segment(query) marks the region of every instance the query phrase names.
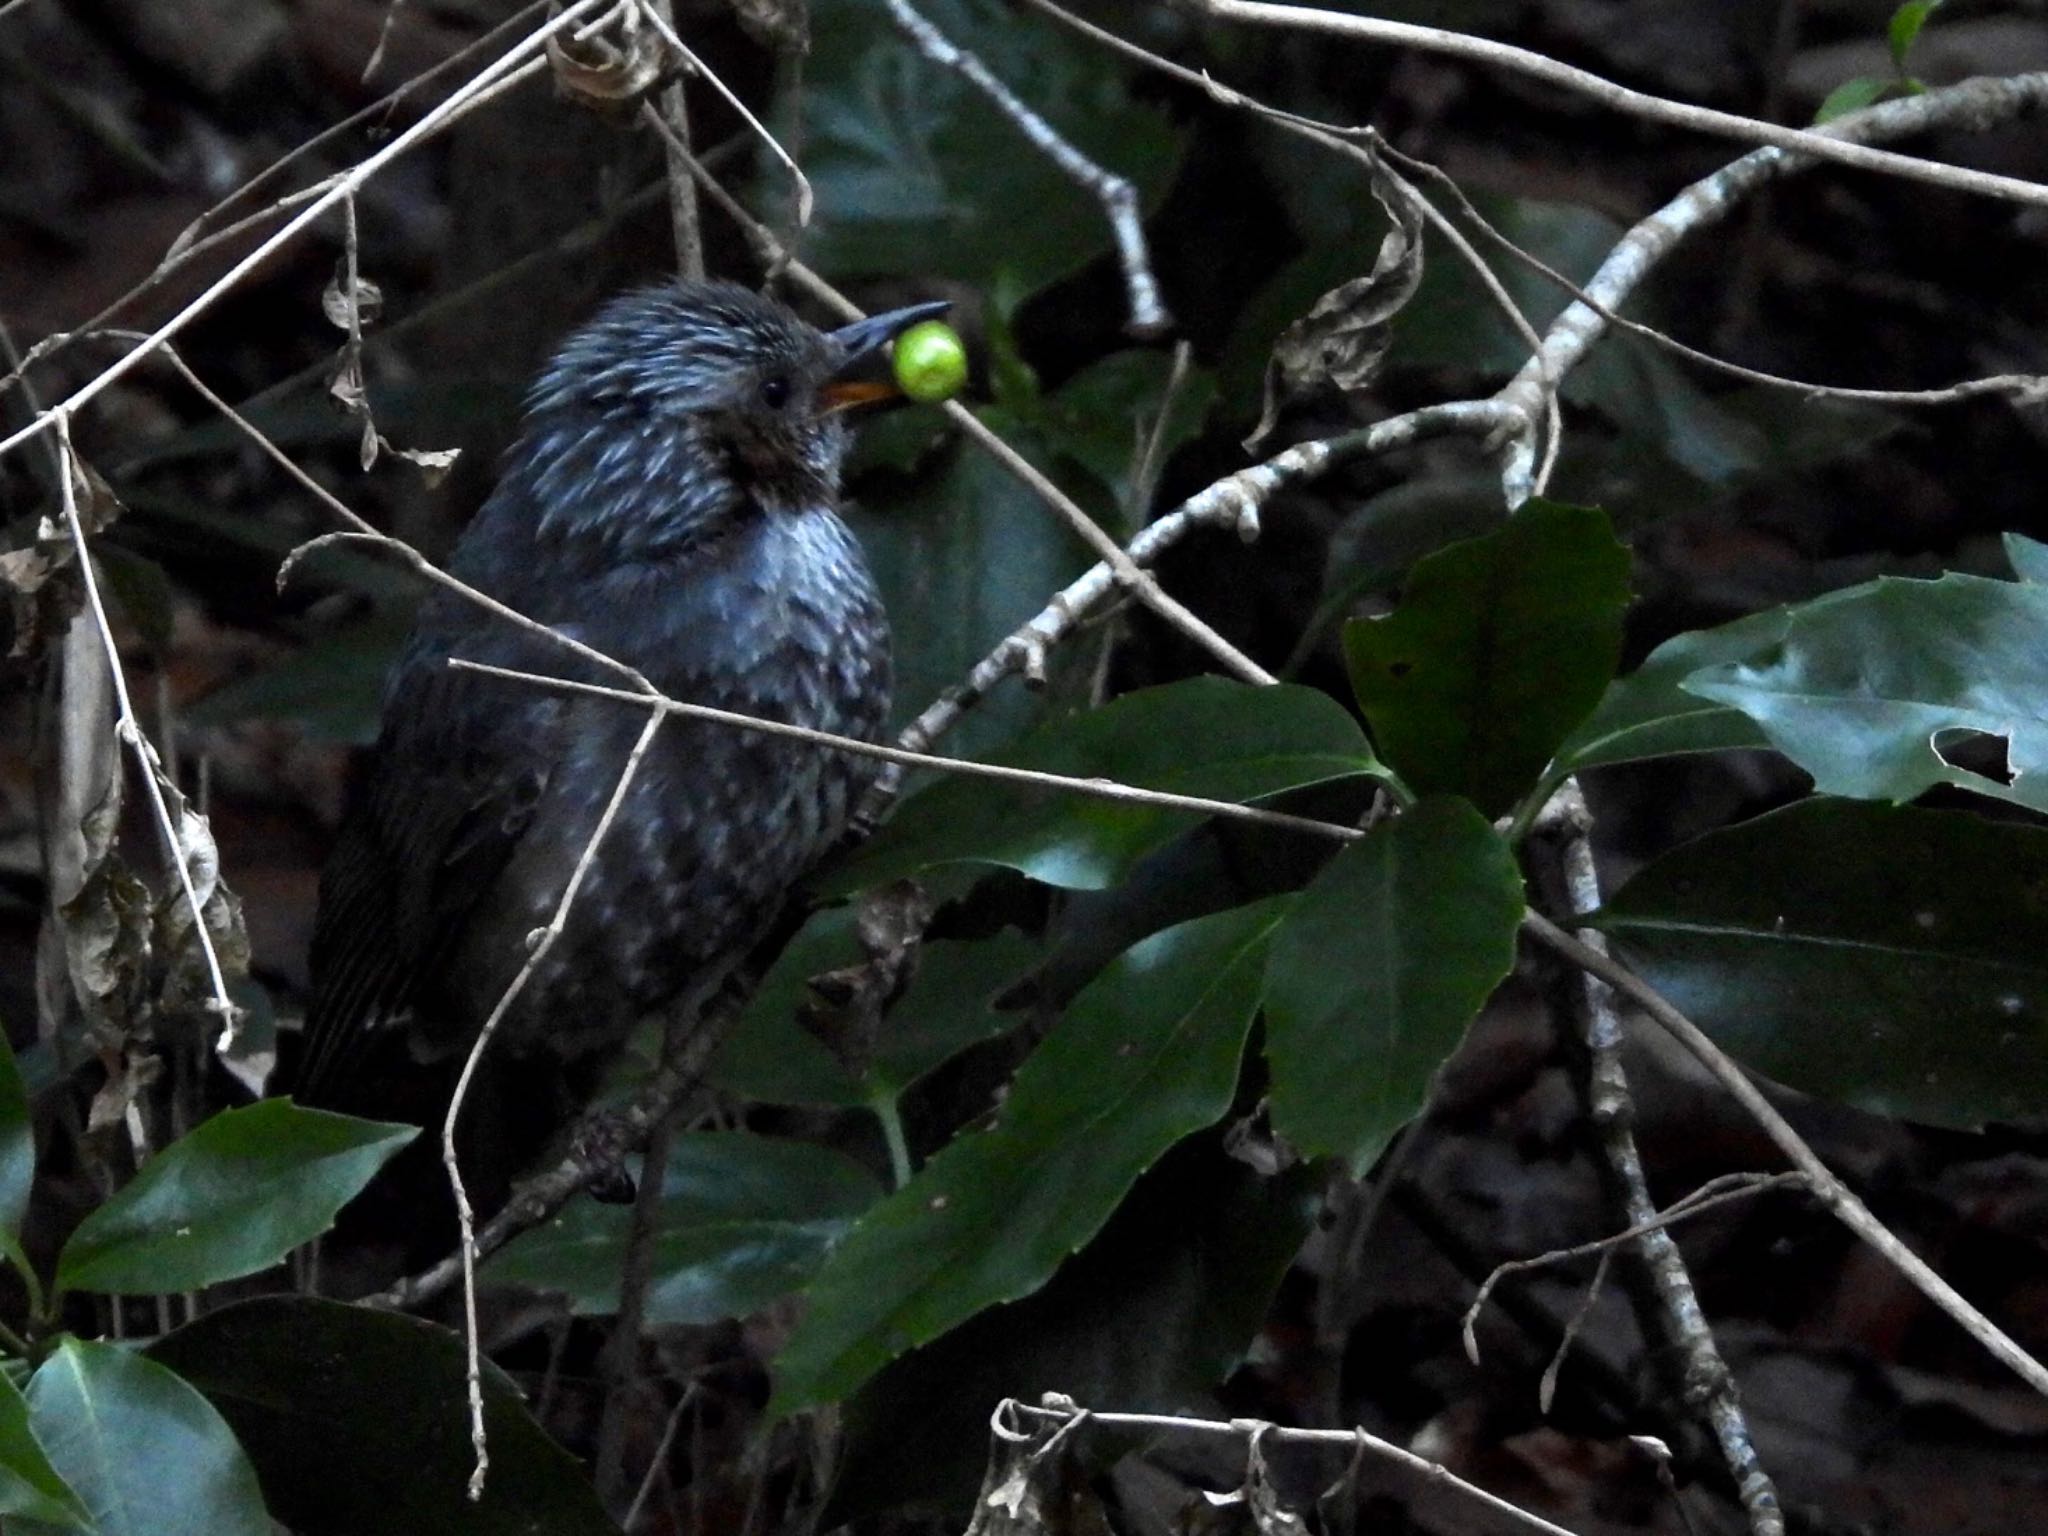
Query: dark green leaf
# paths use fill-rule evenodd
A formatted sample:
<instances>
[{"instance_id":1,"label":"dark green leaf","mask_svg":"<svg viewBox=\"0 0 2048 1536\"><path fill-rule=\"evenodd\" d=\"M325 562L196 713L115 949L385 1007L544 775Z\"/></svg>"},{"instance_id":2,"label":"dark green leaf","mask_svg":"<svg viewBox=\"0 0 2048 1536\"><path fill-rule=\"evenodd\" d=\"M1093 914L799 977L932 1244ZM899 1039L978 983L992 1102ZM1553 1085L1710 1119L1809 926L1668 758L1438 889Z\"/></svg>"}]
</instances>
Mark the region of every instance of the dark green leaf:
<instances>
[{"instance_id":1,"label":"dark green leaf","mask_svg":"<svg viewBox=\"0 0 2048 1536\"><path fill-rule=\"evenodd\" d=\"M2009 562L2019 579L2031 584L2040 585L2048 584L2048 545L2009 531L2003 535L2003 546Z\"/></svg>"},{"instance_id":2,"label":"dark green leaf","mask_svg":"<svg viewBox=\"0 0 2048 1536\"><path fill-rule=\"evenodd\" d=\"M1353 621L1345 630L1345 653L1352 682L1382 756L1417 792L1462 794L1490 816L1502 814L1532 787L1559 744L1597 703L1619 660L1622 620L1628 601L1628 554L1615 540L1604 512L1535 501L1490 534L1447 547L1415 565L1398 610L1386 618Z\"/></svg>"},{"instance_id":3,"label":"dark green leaf","mask_svg":"<svg viewBox=\"0 0 2048 1536\"><path fill-rule=\"evenodd\" d=\"M24 1268L28 1262L20 1247L21 1226L27 1211L36 1165L34 1129L27 1095L11 1045L0 1026L0 1256Z\"/></svg>"},{"instance_id":4,"label":"dark green leaf","mask_svg":"<svg viewBox=\"0 0 2048 1536\"><path fill-rule=\"evenodd\" d=\"M618 1536L579 1465L533 1422L514 1383L486 1360L483 1369L485 1423L492 1461L481 1501L469 1502L465 1490L473 1462L466 1412L461 1336L421 1320L308 1297L266 1297L222 1308L156 1342L148 1354L179 1372L214 1403L246 1447L276 1517L300 1536L360 1536L381 1532L449 1536Z\"/></svg>"},{"instance_id":5,"label":"dark green leaf","mask_svg":"<svg viewBox=\"0 0 2048 1536\"><path fill-rule=\"evenodd\" d=\"M1524 908L1522 883L1510 849L1468 802L1426 800L1341 852L1305 890L1275 937L1267 965L1266 1004L1274 1129L1306 1155L1342 1155L1362 1173L1426 1100L1431 1077L1513 963L1516 931Z\"/></svg>"},{"instance_id":6,"label":"dark green leaf","mask_svg":"<svg viewBox=\"0 0 2048 1536\"><path fill-rule=\"evenodd\" d=\"M1906 70L1910 53L1921 31L1934 12L1940 8L1945 0L1909 0L1897 8L1890 20L1888 28L1888 40L1895 65L1902 73Z\"/></svg>"},{"instance_id":7,"label":"dark green leaf","mask_svg":"<svg viewBox=\"0 0 2048 1536\"><path fill-rule=\"evenodd\" d=\"M1545 780L1546 790L1581 769L1650 758L1711 751L1770 747L1770 738L1742 710L1700 697L1682 686L1689 677L1711 667L1753 657L1782 642L1795 616L1849 596L1838 592L1802 605L1777 607L1709 630L1685 632L1657 647L1636 671L1610 684L1597 709L1562 745Z\"/></svg>"},{"instance_id":8,"label":"dark green leaf","mask_svg":"<svg viewBox=\"0 0 2048 1536\"><path fill-rule=\"evenodd\" d=\"M1134 507L1129 499L1131 473L1144 440L1156 431L1159 440L1156 467L1200 431L1215 394L1214 380L1205 372L1192 371L1168 402L1165 397L1172 366L1166 354L1149 350L1125 350L1105 357L1063 384L1037 411L1034 418L1054 451L1072 458L1115 495L1128 531L1135 531L1136 519L1146 509ZM1154 427L1162 404L1170 406L1164 426Z\"/></svg>"},{"instance_id":9,"label":"dark green leaf","mask_svg":"<svg viewBox=\"0 0 2048 1536\"><path fill-rule=\"evenodd\" d=\"M1300 686L1256 687L1210 676L1127 694L1105 707L1043 727L997 757L1002 763L1079 777L1103 777L1146 788L1240 802L1319 782L1381 771L1351 715L1324 694ZM938 864L964 862L1007 865L1048 884L1087 889L1113 886L1143 856L1198 820L1196 813L1093 799L1066 792L954 776L910 800L883 831L832 876L835 890L858 889Z\"/></svg>"},{"instance_id":10,"label":"dark green leaf","mask_svg":"<svg viewBox=\"0 0 2048 1536\"><path fill-rule=\"evenodd\" d=\"M195 702L186 713L196 725L224 725L251 719L293 720L318 739L362 745L375 739L388 674L412 626L409 612L386 610L319 638L272 665L230 683Z\"/></svg>"},{"instance_id":11,"label":"dark green leaf","mask_svg":"<svg viewBox=\"0 0 2048 1536\"><path fill-rule=\"evenodd\" d=\"M1760 726L1772 745L1812 775L1821 793L1904 802L1943 782L2048 812L2048 588L1951 573L1934 582L1888 578L1793 610L1781 644L1753 661L1712 667L1688 677L1683 688L1699 697L1740 709ZM1952 734L1978 732L2004 740L2010 781L1952 765L1938 750Z\"/></svg>"},{"instance_id":12,"label":"dark green leaf","mask_svg":"<svg viewBox=\"0 0 2048 1536\"><path fill-rule=\"evenodd\" d=\"M830 274L851 276L908 271L986 284L998 269L1009 270L1029 290L1077 267L1111 242L1100 204L1030 145L971 83L921 57L863 0L813 0L803 103L803 163L817 193L817 218L804 239L805 259ZM935 0L919 9L956 44L977 54L993 73L1080 148L1151 194L1162 187L1174 161L1174 138L1164 115L1134 97L1120 71L1067 32L1041 18L1018 16L998 0ZM786 173L764 161L763 174L779 198L787 192Z\"/></svg>"},{"instance_id":13,"label":"dark green leaf","mask_svg":"<svg viewBox=\"0 0 2048 1536\"><path fill-rule=\"evenodd\" d=\"M1266 943L1287 908L1283 897L1167 929L1127 952L1081 993L1018 1074L993 1129L967 1131L930 1161L912 1181L869 1211L836 1250L808 1292L805 1317L778 1360L775 1406L779 1412L842 1398L892 1358L943 1333L987 1307L1031 1293L1101 1227L1137 1178L1177 1140L1219 1118L1231 1102L1245 1037L1257 1004Z\"/></svg>"},{"instance_id":14,"label":"dark green leaf","mask_svg":"<svg viewBox=\"0 0 2048 1536\"><path fill-rule=\"evenodd\" d=\"M1880 1112L1958 1127L2039 1114L2048 1097L2048 830L1993 823L1965 813L1878 806L1823 798L1810 800L1686 844L1637 873L1597 919L1640 973L1746 1064L1796 1087Z\"/></svg>"},{"instance_id":15,"label":"dark green leaf","mask_svg":"<svg viewBox=\"0 0 2048 1536\"><path fill-rule=\"evenodd\" d=\"M255 1474L228 1424L200 1394L166 1367L114 1345L66 1340L34 1374L26 1391L31 1425L50 1462L89 1511L95 1536L271 1536L272 1527Z\"/></svg>"},{"instance_id":16,"label":"dark green leaf","mask_svg":"<svg viewBox=\"0 0 2048 1536\"><path fill-rule=\"evenodd\" d=\"M856 1075L799 1022L798 1011L807 1001L809 978L863 962L850 907L818 911L777 959L718 1058L712 1080L745 1097L770 1103L860 1106L901 1090L959 1051L1006 1028L1009 1022L993 1009L993 1001L1036 962L1039 948L1013 929L975 942L937 941L922 946L915 980L884 1018L873 1062L865 1076Z\"/></svg>"},{"instance_id":17,"label":"dark green leaf","mask_svg":"<svg viewBox=\"0 0 2048 1536\"><path fill-rule=\"evenodd\" d=\"M417 1130L299 1107L285 1099L272 1099L219 1113L150 1160L132 1182L80 1223L60 1255L59 1286L124 1294L158 1294L193 1289L261 1271L326 1229L334 1215Z\"/></svg>"},{"instance_id":18,"label":"dark green leaf","mask_svg":"<svg viewBox=\"0 0 2048 1536\"><path fill-rule=\"evenodd\" d=\"M886 1367L846 1405L843 1468L821 1528L904 1503L968 1505L987 1450L989 1412L1005 1396L1034 1402L1045 1391L1059 1391L1086 1403L1114 1402L1136 1411L1172 1412L1204 1399L1242 1358L1264 1321L1275 1290L1312 1226L1324 1181L1322 1169L1303 1164L1264 1178L1223 1150L1223 1134L1203 1134L1175 1148L1138 1182L1100 1233L1031 1297L988 1311ZM918 1447L914 1457L891 1452L907 1443Z\"/></svg>"},{"instance_id":19,"label":"dark green leaf","mask_svg":"<svg viewBox=\"0 0 2048 1536\"><path fill-rule=\"evenodd\" d=\"M100 541L95 548L104 584L126 619L147 646L159 654L165 653L172 643L177 604L170 577L159 562L108 539Z\"/></svg>"},{"instance_id":20,"label":"dark green leaf","mask_svg":"<svg viewBox=\"0 0 2048 1536\"><path fill-rule=\"evenodd\" d=\"M1871 105L1891 91L1898 83L1895 79L1880 77L1856 77L1842 83L1829 92L1815 112L1813 124L1821 125Z\"/></svg>"},{"instance_id":21,"label":"dark green leaf","mask_svg":"<svg viewBox=\"0 0 2048 1536\"><path fill-rule=\"evenodd\" d=\"M808 1281L850 1222L881 1195L876 1179L856 1162L822 1147L742 1133L705 1133L677 1137L666 1173L646 1307L648 1325L696 1324L749 1315ZM633 1211L584 1199L573 1204L547 1224L523 1234L489 1261L485 1280L564 1293L580 1314L608 1314L617 1310L618 1280Z\"/></svg>"},{"instance_id":22,"label":"dark green leaf","mask_svg":"<svg viewBox=\"0 0 2048 1536\"><path fill-rule=\"evenodd\" d=\"M0 1516L16 1516L61 1528L90 1529L90 1518L81 1502L52 1465L31 1427L29 1406L11 1377L0 1371Z\"/></svg>"},{"instance_id":23,"label":"dark green leaf","mask_svg":"<svg viewBox=\"0 0 2048 1536\"><path fill-rule=\"evenodd\" d=\"M882 484L868 501L855 504L849 517L867 552L895 629L896 695L900 710L912 713L958 682L974 665L1092 562L1072 534L1015 478L971 444L956 442L939 451L910 483ZM955 750L975 752L1012 737L1037 713L1037 701L1021 687L997 691L950 739ZM1040 436L999 410L984 408L979 414L1045 472L1057 467Z\"/></svg>"}]
</instances>

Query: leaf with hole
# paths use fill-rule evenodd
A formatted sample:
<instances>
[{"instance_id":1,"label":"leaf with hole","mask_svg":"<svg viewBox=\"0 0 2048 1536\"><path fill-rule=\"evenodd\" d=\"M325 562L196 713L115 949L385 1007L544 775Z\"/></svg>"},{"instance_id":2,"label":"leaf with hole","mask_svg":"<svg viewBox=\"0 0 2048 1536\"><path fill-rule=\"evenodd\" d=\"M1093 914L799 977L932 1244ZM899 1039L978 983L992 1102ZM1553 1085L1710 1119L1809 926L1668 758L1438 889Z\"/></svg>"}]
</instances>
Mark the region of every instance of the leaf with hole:
<instances>
[{"instance_id":1,"label":"leaf with hole","mask_svg":"<svg viewBox=\"0 0 2048 1536\"><path fill-rule=\"evenodd\" d=\"M1596 918L1631 965L1749 1067L1803 1090L1890 1115L1963 1128L2037 1115L2048 1100L2048 829L1995 823L1971 814L1815 798L1685 844L1640 870Z\"/></svg>"},{"instance_id":2,"label":"leaf with hole","mask_svg":"<svg viewBox=\"0 0 2048 1536\"><path fill-rule=\"evenodd\" d=\"M1790 611L1781 642L1751 659L1707 667L1683 680L1684 691L1749 715L1774 747L1812 775L1819 792L1867 799L1910 800L1941 783L2048 812L2048 588L1951 573L1934 582L1888 578ZM1953 742L1972 733L2002 740L2004 761L1984 764L1943 755Z\"/></svg>"}]
</instances>

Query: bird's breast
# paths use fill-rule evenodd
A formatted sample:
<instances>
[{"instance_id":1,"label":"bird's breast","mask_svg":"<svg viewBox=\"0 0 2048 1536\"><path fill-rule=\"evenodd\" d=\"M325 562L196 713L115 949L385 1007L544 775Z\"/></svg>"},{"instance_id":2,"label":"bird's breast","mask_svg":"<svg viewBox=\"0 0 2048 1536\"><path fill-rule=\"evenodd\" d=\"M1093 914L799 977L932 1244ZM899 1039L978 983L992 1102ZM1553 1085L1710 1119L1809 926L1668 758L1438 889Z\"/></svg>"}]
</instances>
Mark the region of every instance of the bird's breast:
<instances>
[{"instance_id":1,"label":"bird's breast","mask_svg":"<svg viewBox=\"0 0 2048 1536\"><path fill-rule=\"evenodd\" d=\"M841 835L856 798L873 776L873 763L838 750L714 722L675 717L665 722L589 868L562 952L578 959L535 979L529 1016L560 1044L564 1019L586 1021L594 1045L615 1039L629 1021L685 989L693 977L750 942L783 895ZM675 699L863 739L876 739L886 722L890 685L888 628L878 595L853 538L836 516L822 510L811 516L761 518L748 537L676 571L638 573L630 587L614 584L579 630L591 643L634 666ZM561 881L597 825L645 719L628 705L588 699L571 705L546 796L501 885L517 931L540 924L559 898Z\"/></svg>"}]
</instances>

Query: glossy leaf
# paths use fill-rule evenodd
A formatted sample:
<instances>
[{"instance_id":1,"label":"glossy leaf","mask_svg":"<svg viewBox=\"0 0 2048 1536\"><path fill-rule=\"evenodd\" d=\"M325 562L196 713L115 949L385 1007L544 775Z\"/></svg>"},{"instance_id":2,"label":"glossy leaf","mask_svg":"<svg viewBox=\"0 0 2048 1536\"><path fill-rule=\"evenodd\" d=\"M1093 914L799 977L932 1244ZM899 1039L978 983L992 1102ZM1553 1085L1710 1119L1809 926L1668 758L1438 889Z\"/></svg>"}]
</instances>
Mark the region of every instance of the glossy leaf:
<instances>
[{"instance_id":1,"label":"glossy leaf","mask_svg":"<svg viewBox=\"0 0 2048 1536\"><path fill-rule=\"evenodd\" d=\"M1899 83L1894 78L1863 76L1847 80L1830 91L1815 112L1813 124L1821 125L1869 106L1881 99Z\"/></svg>"},{"instance_id":2,"label":"glossy leaf","mask_svg":"<svg viewBox=\"0 0 2048 1536\"><path fill-rule=\"evenodd\" d=\"M900 1091L962 1049L1005 1030L1014 1020L995 1012L993 1001L1026 973L1039 957L1039 947L1013 930L973 942L936 941L922 946L915 980L884 1016L874 1056L864 1073L853 1071L799 1021L810 978L863 962L851 908L845 906L818 911L777 958L721 1052L711 1074L713 1082L747 1098L769 1103L859 1106Z\"/></svg>"},{"instance_id":3,"label":"glossy leaf","mask_svg":"<svg viewBox=\"0 0 2048 1536\"><path fill-rule=\"evenodd\" d=\"M841 1469L822 1528L906 1503L967 1507L987 1453L989 1412L1005 1396L1032 1402L1051 1390L1087 1403L1115 1402L1136 1411L1175 1411L1212 1393L1256 1339L1282 1277L1312 1228L1325 1182L1321 1168L1300 1164L1265 1178L1224 1150L1225 1133L1196 1135L1168 1154L1130 1191L1104 1229L1032 1296L980 1313L955 1330L889 1364L842 1411L846 1434Z\"/></svg>"},{"instance_id":4,"label":"glossy leaf","mask_svg":"<svg viewBox=\"0 0 2048 1536\"><path fill-rule=\"evenodd\" d=\"M1906 70L1910 53L1922 30L1934 12L1943 5L1944 0L1907 0L1893 13L1888 26L1888 41L1895 65L1902 73Z\"/></svg>"},{"instance_id":5,"label":"glossy leaf","mask_svg":"<svg viewBox=\"0 0 2048 1536\"><path fill-rule=\"evenodd\" d=\"M2048 584L2048 545L2015 533L2008 532L2003 535L2003 544L2009 563L2020 580L2035 585Z\"/></svg>"},{"instance_id":6,"label":"glossy leaf","mask_svg":"<svg viewBox=\"0 0 2048 1536\"><path fill-rule=\"evenodd\" d=\"M1594 712L1561 746L1545 781L1546 789L1581 769L1651 758L1711 751L1770 747L1770 737L1740 709L1699 696L1683 687L1687 679L1711 667L1755 657L1782 641L1795 617L1852 595L1840 592L1797 606L1782 606L1706 630L1681 633L1656 648L1634 672L1611 683Z\"/></svg>"},{"instance_id":7,"label":"glossy leaf","mask_svg":"<svg viewBox=\"0 0 2048 1536\"><path fill-rule=\"evenodd\" d=\"M261 1271L328 1228L335 1214L417 1130L299 1107L286 1099L272 1099L219 1113L152 1158L133 1181L81 1222L61 1253L58 1272L59 1286L141 1296L193 1289Z\"/></svg>"},{"instance_id":8,"label":"glossy leaf","mask_svg":"<svg viewBox=\"0 0 2048 1536\"><path fill-rule=\"evenodd\" d=\"M1400 1127L1423 1108L1432 1075L1511 967L1524 900L1521 878L1507 844L1466 801L1426 800L1341 852L1304 891L1273 941L1266 975L1267 1056L1272 1068L1271 1104L1274 1130L1306 1155L1342 1155L1362 1174Z\"/></svg>"},{"instance_id":9,"label":"glossy leaf","mask_svg":"<svg viewBox=\"0 0 2048 1536\"><path fill-rule=\"evenodd\" d=\"M1936 581L1885 579L1792 611L1781 644L1754 660L1712 667L1688 677L1682 687L1700 698L1740 709L1756 722L1774 746L1812 775L1820 793L1905 802L1944 782L2048 812L2048 588L1950 573ZM2010 782L1952 764L1939 751L1953 736L1976 731L2004 739Z\"/></svg>"},{"instance_id":10,"label":"glossy leaf","mask_svg":"<svg viewBox=\"0 0 2048 1536\"><path fill-rule=\"evenodd\" d=\"M0 1371L0 1516L13 1516L61 1529L90 1529L90 1517L81 1501L51 1464L31 1425L29 1406L10 1376Z\"/></svg>"},{"instance_id":11,"label":"glossy leaf","mask_svg":"<svg viewBox=\"0 0 2048 1536\"><path fill-rule=\"evenodd\" d=\"M1382 757L1419 793L1463 794L1489 816L1501 815L1532 787L1564 737L1596 706L1619 661L1623 617L1628 601L1628 557L1602 512L1537 501L1527 505L1492 533L1453 545L1417 563L1395 613L1346 625L1345 650L1351 680Z\"/></svg>"},{"instance_id":12,"label":"glossy leaf","mask_svg":"<svg viewBox=\"0 0 2048 1536\"><path fill-rule=\"evenodd\" d=\"M1246 1034L1257 1005L1266 943L1287 908L1284 897L1196 920L1159 933L1122 955L1072 1002L1064 1016L1020 1070L992 1128L964 1132L904 1187L871 1209L845 1238L806 1294L807 1311L778 1361L774 1409L780 1413L844 1397L889 1360L942 1334L985 1308L1029 1294L1098 1231L1139 1176L1179 1139L1221 1117L1231 1102Z\"/></svg>"},{"instance_id":13,"label":"glossy leaf","mask_svg":"<svg viewBox=\"0 0 2048 1536\"><path fill-rule=\"evenodd\" d=\"M19 1243L35 1174L36 1158L33 1123L27 1094L15 1056L4 1032L0 1027L0 1256L24 1268L27 1262Z\"/></svg>"},{"instance_id":14,"label":"glossy leaf","mask_svg":"<svg viewBox=\"0 0 2048 1536\"><path fill-rule=\"evenodd\" d=\"M1886 1114L1964 1128L2036 1114L2048 1099L2048 830L1990 822L1973 815L1818 798L1698 839L1660 858L1634 876L1597 919L1631 964L1745 1064L1795 1087Z\"/></svg>"},{"instance_id":15,"label":"glossy leaf","mask_svg":"<svg viewBox=\"0 0 2048 1536\"><path fill-rule=\"evenodd\" d=\"M705 1133L677 1137L666 1173L645 1311L648 1325L699 1324L749 1315L807 1282L853 1219L881 1196L880 1184L864 1167L823 1147L743 1133ZM582 1199L544 1225L520 1236L486 1264L484 1280L563 1293L580 1314L614 1313L632 1209Z\"/></svg>"},{"instance_id":16,"label":"glossy leaf","mask_svg":"<svg viewBox=\"0 0 2048 1536\"><path fill-rule=\"evenodd\" d=\"M862 0L812 0L801 135L803 165L817 193L817 217L805 237L804 258L828 273L855 276L908 271L984 283L1000 267L1030 290L1080 265L1111 241L1099 204L1040 153L968 81L920 56ZM1174 160L1174 137L1165 115L1134 97L1122 76L1071 34L1041 18L1018 17L998 0L932 0L919 10L1083 150L1132 180L1148 195L1162 186ZM787 175L764 158L763 181L779 199L787 195Z\"/></svg>"},{"instance_id":17,"label":"glossy leaf","mask_svg":"<svg viewBox=\"0 0 2048 1536\"><path fill-rule=\"evenodd\" d=\"M1094 559L1029 490L980 449L956 440L939 447L910 479L860 484L849 514L885 599L895 634L896 699L906 717L954 685L1006 636L1043 608L1049 594L1066 586ZM1039 714L1038 700L1015 686L997 691L949 740L950 750L977 752L1013 737ZM1009 413L986 406L978 414L1049 475L1058 469L1056 450ZM1108 499L1101 497L1090 508L1106 517Z\"/></svg>"},{"instance_id":18,"label":"glossy leaf","mask_svg":"<svg viewBox=\"0 0 2048 1536\"><path fill-rule=\"evenodd\" d=\"M1129 533L1145 510L1130 503L1130 476L1141 449L1141 435L1158 434L1156 469L1199 432L1215 394L1214 380L1205 372L1192 369L1167 399L1172 363L1166 355L1154 350L1130 349L1108 355L1061 385L1033 414L1055 452L1071 458L1115 495ZM1169 411L1164 424L1156 424L1163 403Z\"/></svg>"},{"instance_id":19,"label":"glossy leaf","mask_svg":"<svg viewBox=\"0 0 2048 1536\"><path fill-rule=\"evenodd\" d=\"M95 1536L270 1536L273 1529L254 1470L229 1426L200 1393L161 1364L115 1346L72 1339L63 1342L32 1376L26 1393L30 1424L53 1466L88 1511Z\"/></svg>"},{"instance_id":20,"label":"glossy leaf","mask_svg":"<svg viewBox=\"0 0 2048 1536\"><path fill-rule=\"evenodd\" d=\"M1258 687L1207 676L1124 695L1101 709L1047 724L996 757L998 762L1079 777L1101 777L1147 788L1243 803L1312 783L1380 771L1351 715L1317 690L1291 686ZM955 861L1009 866L1047 884L1092 890L1116 884L1138 859L1200 819L1197 813L1088 798L1067 791L952 777L913 797L869 844L832 875L833 888L846 891Z\"/></svg>"},{"instance_id":21,"label":"glossy leaf","mask_svg":"<svg viewBox=\"0 0 2048 1536\"><path fill-rule=\"evenodd\" d=\"M535 1424L513 1382L486 1359L482 1381L491 1464L482 1499L472 1504L465 1491L474 1459L465 1411L463 1346L459 1334L417 1319L314 1298L275 1296L227 1306L157 1341L147 1352L204 1392L246 1446L275 1515L299 1536L361 1536L368 1532L431 1533L442 1536L618 1536L579 1464Z\"/></svg>"}]
</instances>

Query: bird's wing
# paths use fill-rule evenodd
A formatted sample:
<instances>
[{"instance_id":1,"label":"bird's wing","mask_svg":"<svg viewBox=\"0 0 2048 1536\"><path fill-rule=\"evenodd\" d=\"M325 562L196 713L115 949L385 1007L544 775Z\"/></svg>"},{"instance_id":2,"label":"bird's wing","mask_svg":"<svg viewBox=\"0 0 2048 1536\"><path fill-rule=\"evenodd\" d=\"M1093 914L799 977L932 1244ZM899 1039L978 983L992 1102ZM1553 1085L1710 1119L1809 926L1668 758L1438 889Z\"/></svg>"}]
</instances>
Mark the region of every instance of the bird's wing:
<instances>
[{"instance_id":1,"label":"bird's wing","mask_svg":"<svg viewBox=\"0 0 2048 1536\"><path fill-rule=\"evenodd\" d=\"M407 1020L418 993L442 969L475 910L525 834L560 754L563 698L544 690L459 672L445 666L446 647L425 646L407 654L388 697L378 749L323 873L311 955L313 991L294 1094L303 1103L326 1103L347 1083L366 1045ZM556 667L530 643L485 642L455 646L456 654L544 671Z\"/></svg>"}]
</instances>

